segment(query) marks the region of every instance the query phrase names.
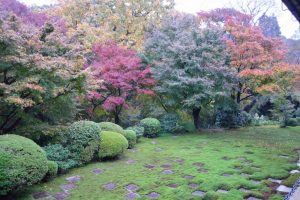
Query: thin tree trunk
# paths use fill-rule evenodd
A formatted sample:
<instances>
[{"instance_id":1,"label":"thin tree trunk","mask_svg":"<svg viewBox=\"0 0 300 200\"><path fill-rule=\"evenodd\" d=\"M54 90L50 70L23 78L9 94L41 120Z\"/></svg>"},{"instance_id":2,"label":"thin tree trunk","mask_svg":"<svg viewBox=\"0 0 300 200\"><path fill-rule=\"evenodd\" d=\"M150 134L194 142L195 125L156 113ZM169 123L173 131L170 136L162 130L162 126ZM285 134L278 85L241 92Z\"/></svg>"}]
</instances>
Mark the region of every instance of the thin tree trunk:
<instances>
[{"instance_id":1,"label":"thin tree trunk","mask_svg":"<svg viewBox=\"0 0 300 200\"><path fill-rule=\"evenodd\" d=\"M194 108L193 111L193 115L194 125L196 129L199 129L200 127L200 114L201 108Z\"/></svg>"},{"instance_id":2,"label":"thin tree trunk","mask_svg":"<svg viewBox=\"0 0 300 200\"><path fill-rule=\"evenodd\" d=\"M118 113L116 111L114 118L115 123L118 124L120 123L120 119Z\"/></svg>"}]
</instances>

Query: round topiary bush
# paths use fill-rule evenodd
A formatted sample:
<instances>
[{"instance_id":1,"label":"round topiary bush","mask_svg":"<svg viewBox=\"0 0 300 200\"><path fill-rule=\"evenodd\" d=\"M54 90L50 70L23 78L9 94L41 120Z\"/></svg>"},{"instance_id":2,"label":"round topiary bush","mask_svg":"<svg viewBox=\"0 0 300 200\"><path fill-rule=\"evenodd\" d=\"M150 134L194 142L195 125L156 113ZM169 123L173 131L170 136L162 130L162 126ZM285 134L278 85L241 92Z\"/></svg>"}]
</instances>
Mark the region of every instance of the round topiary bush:
<instances>
[{"instance_id":1,"label":"round topiary bush","mask_svg":"<svg viewBox=\"0 0 300 200\"><path fill-rule=\"evenodd\" d=\"M31 140L21 136L13 135L2 135L0 138L0 196L5 195L12 191L17 191L38 182L43 179L46 174L48 170L46 154L41 147Z\"/></svg>"},{"instance_id":2,"label":"round topiary bush","mask_svg":"<svg viewBox=\"0 0 300 200\"><path fill-rule=\"evenodd\" d=\"M142 122L140 123L143 128L144 126L144 136L146 137L153 138L158 136L161 128L161 124L160 124L159 120L158 120L154 118L146 118L140 121Z\"/></svg>"},{"instance_id":3,"label":"round topiary bush","mask_svg":"<svg viewBox=\"0 0 300 200\"><path fill-rule=\"evenodd\" d=\"M131 130L135 132L138 140L140 138L144 135L144 127L136 125L136 126L129 127L125 130Z\"/></svg>"},{"instance_id":4,"label":"round topiary bush","mask_svg":"<svg viewBox=\"0 0 300 200\"><path fill-rule=\"evenodd\" d=\"M125 130L124 133L125 138L128 140L128 146L129 144L128 148L133 148L137 142L137 136L135 131L131 130Z\"/></svg>"},{"instance_id":5,"label":"round topiary bush","mask_svg":"<svg viewBox=\"0 0 300 200\"><path fill-rule=\"evenodd\" d=\"M102 131L110 131L119 133L123 135L124 133L124 129L120 126L114 123L110 122L103 122L99 123L100 126Z\"/></svg>"},{"instance_id":6,"label":"round topiary bush","mask_svg":"<svg viewBox=\"0 0 300 200\"><path fill-rule=\"evenodd\" d=\"M121 134L116 132L106 131L102 131L101 134L100 146L99 151L99 157L100 159L109 158L113 158L118 156L122 154L128 147L128 142L126 138Z\"/></svg>"},{"instance_id":7,"label":"round topiary bush","mask_svg":"<svg viewBox=\"0 0 300 200\"><path fill-rule=\"evenodd\" d=\"M94 157L98 151L99 145L100 135L99 133L101 130L100 126L96 123L91 121L80 121L73 123L69 128L66 135L66 140L64 146L66 146L70 152L71 154L70 158L77 162L80 165L91 161Z\"/></svg>"},{"instance_id":8,"label":"round topiary bush","mask_svg":"<svg viewBox=\"0 0 300 200\"><path fill-rule=\"evenodd\" d=\"M45 177L46 180L56 177L56 176L58 172L58 164L54 161L47 161L48 169L48 171Z\"/></svg>"}]
</instances>

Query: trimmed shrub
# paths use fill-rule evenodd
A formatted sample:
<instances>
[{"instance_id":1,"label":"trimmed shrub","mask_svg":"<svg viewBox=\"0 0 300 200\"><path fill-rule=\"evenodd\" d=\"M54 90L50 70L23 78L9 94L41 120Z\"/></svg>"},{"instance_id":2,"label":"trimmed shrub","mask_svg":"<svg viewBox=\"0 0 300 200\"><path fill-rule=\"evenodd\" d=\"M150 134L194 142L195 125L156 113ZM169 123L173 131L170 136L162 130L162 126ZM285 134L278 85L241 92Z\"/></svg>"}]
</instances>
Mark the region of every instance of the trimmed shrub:
<instances>
[{"instance_id":1,"label":"trimmed shrub","mask_svg":"<svg viewBox=\"0 0 300 200\"><path fill-rule=\"evenodd\" d=\"M45 151L47 155L48 160L53 161L55 161L58 165L58 169L59 173L63 173L72 168L78 166L78 163L75 161L71 159L70 160L71 155L70 151L66 148L64 147L60 144L52 144L54 145L49 145L43 148Z\"/></svg>"},{"instance_id":2,"label":"trimmed shrub","mask_svg":"<svg viewBox=\"0 0 300 200\"><path fill-rule=\"evenodd\" d=\"M100 126L102 131L107 131L116 132L121 134L124 135L124 129L120 126L114 123L110 122L103 122L99 123Z\"/></svg>"},{"instance_id":3,"label":"trimmed shrub","mask_svg":"<svg viewBox=\"0 0 300 200\"><path fill-rule=\"evenodd\" d=\"M291 127L298 126L298 122L296 118L290 118L289 120L288 118L287 125L288 126L293 126Z\"/></svg>"},{"instance_id":4,"label":"trimmed shrub","mask_svg":"<svg viewBox=\"0 0 300 200\"><path fill-rule=\"evenodd\" d=\"M100 126L96 123L91 121L79 121L74 123L70 126L66 135L66 140L64 146L66 146L70 152L71 154L70 158L77 162L80 165L91 161L94 157L98 151L99 145L100 135L99 133L101 130Z\"/></svg>"},{"instance_id":5,"label":"trimmed shrub","mask_svg":"<svg viewBox=\"0 0 300 200\"><path fill-rule=\"evenodd\" d=\"M52 179L52 178L56 177L56 176L58 172L58 164L54 161L47 161L48 169L48 171L45 177L46 180Z\"/></svg>"},{"instance_id":6,"label":"trimmed shrub","mask_svg":"<svg viewBox=\"0 0 300 200\"><path fill-rule=\"evenodd\" d=\"M141 126L144 127L144 136L146 137L153 138L158 136L161 128L161 124L160 124L159 120L158 120L154 118L146 118L142 120L141 121Z\"/></svg>"},{"instance_id":7,"label":"trimmed shrub","mask_svg":"<svg viewBox=\"0 0 300 200\"><path fill-rule=\"evenodd\" d=\"M129 127L125 130L131 130L135 132L137 137L137 140L143 136L144 134L144 127L136 125L136 126Z\"/></svg>"},{"instance_id":8,"label":"trimmed shrub","mask_svg":"<svg viewBox=\"0 0 300 200\"><path fill-rule=\"evenodd\" d=\"M125 138L128 140L128 148L133 148L137 142L137 139L136 132L135 132L132 130L125 130L124 133Z\"/></svg>"},{"instance_id":9,"label":"trimmed shrub","mask_svg":"<svg viewBox=\"0 0 300 200\"><path fill-rule=\"evenodd\" d=\"M112 158L117 157L123 153L128 147L128 142L126 138L121 134L116 132L106 131L102 131L101 134L100 146L99 151L99 158L101 159L108 158Z\"/></svg>"},{"instance_id":10,"label":"trimmed shrub","mask_svg":"<svg viewBox=\"0 0 300 200\"><path fill-rule=\"evenodd\" d=\"M0 138L0 195L5 195L12 191L17 191L38 182L43 179L46 174L48 170L46 154L41 147L31 140L21 136L13 135L2 135Z\"/></svg>"}]
</instances>

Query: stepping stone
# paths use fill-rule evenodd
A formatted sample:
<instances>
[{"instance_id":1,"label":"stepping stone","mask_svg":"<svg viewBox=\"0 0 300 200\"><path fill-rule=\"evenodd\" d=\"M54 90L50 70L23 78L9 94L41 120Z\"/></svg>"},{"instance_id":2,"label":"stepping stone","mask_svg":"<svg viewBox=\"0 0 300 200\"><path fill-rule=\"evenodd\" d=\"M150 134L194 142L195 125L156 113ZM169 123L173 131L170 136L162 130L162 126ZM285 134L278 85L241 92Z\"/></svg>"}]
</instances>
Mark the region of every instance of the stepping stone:
<instances>
[{"instance_id":1,"label":"stepping stone","mask_svg":"<svg viewBox=\"0 0 300 200\"><path fill-rule=\"evenodd\" d=\"M133 164L134 164L138 161L134 160L130 160L132 159L126 161L126 163L130 165Z\"/></svg>"},{"instance_id":2,"label":"stepping stone","mask_svg":"<svg viewBox=\"0 0 300 200\"><path fill-rule=\"evenodd\" d=\"M250 177L251 175L246 173L242 173L239 175L246 177Z\"/></svg>"},{"instance_id":3,"label":"stepping stone","mask_svg":"<svg viewBox=\"0 0 300 200\"><path fill-rule=\"evenodd\" d=\"M71 183L77 182L82 178L79 176L72 176L65 179Z\"/></svg>"},{"instance_id":4,"label":"stepping stone","mask_svg":"<svg viewBox=\"0 0 300 200\"><path fill-rule=\"evenodd\" d=\"M226 156L221 159L225 160L230 160L230 158Z\"/></svg>"},{"instance_id":5,"label":"stepping stone","mask_svg":"<svg viewBox=\"0 0 300 200\"><path fill-rule=\"evenodd\" d=\"M246 193L250 193L252 191L244 188L240 188L239 191Z\"/></svg>"},{"instance_id":6,"label":"stepping stone","mask_svg":"<svg viewBox=\"0 0 300 200\"><path fill-rule=\"evenodd\" d=\"M222 193L225 194L229 192L227 190L219 189L217 191L218 193Z\"/></svg>"},{"instance_id":7,"label":"stepping stone","mask_svg":"<svg viewBox=\"0 0 300 200\"><path fill-rule=\"evenodd\" d=\"M246 159L246 157L238 157L238 160L245 161Z\"/></svg>"},{"instance_id":8,"label":"stepping stone","mask_svg":"<svg viewBox=\"0 0 300 200\"><path fill-rule=\"evenodd\" d=\"M194 163L191 165L198 167L203 167L205 165L203 163L197 162L198 163Z\"/></svg>"},{"instance_id":9,"label":"stepping stone","mask_svg":"<svg viewBox=\"0 0 300 200\"><path fill-rule=\"evenodd\" d=\"M68 197L69 197L70 194L67 192L61 192L63 193L58 193L53 195L53 197L57 200L62 200Z\"/></svg>"},{"instance_id":10,"label":"stepping stone","mask_svg":"<svg viewBox=\"0 0 300 200\"><path fill-rule=\"evenodd\" d=\"M289 172L291 173L289 174L293 174L298 173L300 172L299 170L293 170Z\"/></svg>"},{"instance_id":11,"label":"stepping stone","mask_svg":"<svg viewBox=\"0 0 300 200\"><path fill-rule=\"evenodd\" d=\"M118 186L114 183L109 183L102 186L102 187L107 190L113 190Z\"/></svg>"},{"instance_id":12,"label":"stepping stone","mask_svg":"<svg viewBox=\"0 0 300 200\"><path fill-rule=\"evenodd\" d=\"M192 195L202 197L204 197L206 193L202 191L198 190L196 192L195 190L192 194Z\"/></svg>"},{"instance_id":13,"label":"stepping stone","mask_svg":"<svg viewBox=\"0 0 300 200\"><path fill-rule=\"evenodd\" d=\"M290 157L286 155L280 155L279 157L283 158L287 158L286 159Z\"/></svg>"},{"instance_id":14,"label":"stepping stone","mask_svg":"<svg viewBox=\"0 0 300 200\"><path fill-rule=\"evenodd\" d=\"M189 185L188 183L188 187L193 189L197 189L199 186L199 185L194 183L190 183Z\"/></svg>"},{"instance_id":15,"label":"stepping stone","mask_svg":"<svg viewBox=\"0 0 300 200\"><path fill-rule=\"evenodd\" d=\"M169 169L173 167L172 166L171 164L163 164L165 165L161 165L161 168Z\"/></svg>"},{"instance_id":16,"label":"stepping stone","mask_svg":"<svg viewBox=\"0 0 300 200\"><path fill-rule=\"evenodd\" d=\"M167 187L173 188L177 188L179 186L177 184L173 183L166 186L169 186Z\"/></svg>"},{"instance_id":17,"label":"stepping stone","mask_svg":"<svg viewBox=\"0 0 300 200\"><path fill-rule=\"evenodd\" d=\"M250 180L252 184L257 185L258 185L262 182L254 180Z\"/></svg>"},{"instance_id":18,"label":"stepping stone","mask_svg":"<svg viewBox=\"0 0 300 200\"><path fill-rule=\"evenodd\" d=\"M134 153L138 151L138 149L134 149L136 148L132 149L128 149L129 152Z\"/></svg>"},{"instance_id":19,"label":"stepping stone","mask_svg":"<svg viewBox=\"0 0 300 200\"><path fill-rule=\"evenodd\" d=\"M156 192L152 192L150 193L146 196L150 199L156 199L160 197L160 194Z\"/></svg>"},{"instance_id":20,"label":"stepping stone","mask_svg":"<svg viewBox=\"0 0 300 200\"><path fill-rule=\"evenodd\" d=\"M281 185L275 190L280 193L286 193L284 194L289 193L290 193L292 189L292 188L284 186L285 185Z\"/></svg>"},{"instance_id":21,"label":"stepping stone","mask_svg":"<svg viewBox=\"0 0 300 200\"><path fill-rule=\"evenodd\" d=\"M267 180L273 183L281 184L282 180L278 180L270 178L267 179Z\"/></svg>"},{"instance_id":22,"label":"stepping stone","mask_svg":"<svg viewBox=\"0 0 300 200\"><path fill-rule=\"evenodd\" d=\"M155 145L156 144L158 143L155 141L151 141L151 143Z\"/></svg>"},{"instance_id":23,"label":"stepping stone","mask_svg":"<svg viewBox=\"0 0 300 200\"><path fill-rule=\"evenodd\" d=\"M229 177L233 175L231 174L225 173L223 174L222 175L222 176L227 177Z\"/></svg>"},{"instance_id":24,"label":"stepping stone","mask_svg":"<svg viewBox=\"0 0 300 200\"><path fill-rule=\"evenodd\" d=\"M249 200L263 200L255 197L250 197L246 199Z\"/></svg>"},{"instance_id":25,"label":"stepping stone","mask_svg":"<svg viewBox=\"0 0 300 200\"><path fill-rule=\"evenodd\" d=\"M193 180L195 177L196 176L187 175L183 177L188 180Z\"/></svg>"},{"instance_id":26,"label":"stepping stone","mask_svg":"<svg viewBox=\"0 0 300 200\"><path fill-rule=\"evenodd\" d=\"M93 173L97 175L100 174L104 173L104 170L102 169L96 169L92 170Z\"/></svg>"},{"instance_id":27,"label":"stepping stone","mask_svg":"<svg viewBox=\"0 0 300 200\"><path fill-rule=\"evenodd\" d=\"M124 187L129 191L130 191L134 192L138 190L140 188L136 185L134 184L130 184Z\"/></svg>"},{"instance_id":28,"label":"stepping stone","mask_svg":"<svg viewBox=\"0 0 300 200\"><path fill-rule=\"evenodd\" d=\"M159 152L162 151L163 151L163 149L158 147L154 149Z\"/></svg>"},{"instance_id":29,"label":"stepping stone","mask_svg":"<svg viewBox=\"0 0 300 200\"><path fill-rule=\"evenodd\" d=\"M67 192L76 188L77 186L75 184L71 183L63 185L60 186L60 188L66 192Z\"/></svg>"},{"instance_id":30,"label":"stepping stone","mask_svg":"<svg viewBox=\"0 0 300 200\"><path fill-rule=\"evenodd\" d=\"M180 164L183 164L184 162L184 160L182 159L177 159L173 161L176 162Z\"/></svg>"},{"instance_id":31,"label":"stepping stone","mask_svg":"<svg viewBox=\"0 0 300 200\"><path fill-rule=\"evenodd\" d=\"M209 171L207 169L203 169L201 168L196 171L203 173L207 173Z\"/></svg>"},{"instance_id":32,"label":"stepping stone","mask_svg":"<svg viewBox=\"0 0 300 200\"><path fill-rule=\"evenodd\" d=\"M150 164L147 164L143 166L148 169L152 169L156 167L155 166Z\"/></svg>"},{"instance_id":33,"label":"stepping stone","mask_svg":"<svg viewBox=\"0 0 300 200\"><path fill-rule=\"evenodd\" d=\"M254 163L251 161L247 161L243 162L243 163L248 165Z\"/></svg>"},{"instance_id":34,"label":"stepping stone","mask_svg":"<svg viewBox=\"0 0 300 200\"><path fill-rule=\"evenodd\" d=\"M168 175L173 174L173 171L171 170L164 170L163 173L164 174Z\"/></svg>"},{"instance_id":35,"label":"stepping stone","mask_svg":"<svg viewBox=\"0 0 300 200\"><path fill-rule=\"evenodd\" d=\"M50 198L51 196L49 193L45 192L35 192L37 193L33 193L32 195L34 199L41 199Z\"/></svg>"},{"instance_id":36,"label":"stepping stone","mask_svg":"<svg viewBox=\"0 0 300 200\"><path fill-rule=\"evenodd\" d=\"M124 196L125 199L129 199L130 200L138 198L140 198L140 195L136 193L131 192L125 195Z\"/></svg>"}]
</instances>

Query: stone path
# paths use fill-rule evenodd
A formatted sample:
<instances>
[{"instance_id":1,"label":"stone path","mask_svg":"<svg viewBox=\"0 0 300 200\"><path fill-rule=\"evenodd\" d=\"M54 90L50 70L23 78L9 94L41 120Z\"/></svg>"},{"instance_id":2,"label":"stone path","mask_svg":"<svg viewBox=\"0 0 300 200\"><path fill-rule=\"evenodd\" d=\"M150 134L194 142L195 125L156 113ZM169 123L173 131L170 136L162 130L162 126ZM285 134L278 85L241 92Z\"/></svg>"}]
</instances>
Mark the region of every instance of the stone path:
<instances>
[{"instance_id":1,"label":"stone path","mask_svg":"<svg viewBox=\"0 0 300 200\"><path fill-rule=\"evenodd\" d=\"M206 193L202 191L195 191L191 194L195 196L203 197L207 194Z\"/></svg>"},{"instance_id":2,"label":"stone path","mask_svg":"<svg viewBox=\"0 0 300 200\"><path fill-rule=\"evenodd\" d=\"M108 183L102 186L104 189L109 190L114 190L117 186L115 183L111 182L112 183Z\"/></svg>"}]
</instances>

